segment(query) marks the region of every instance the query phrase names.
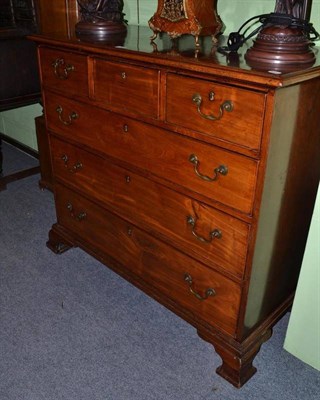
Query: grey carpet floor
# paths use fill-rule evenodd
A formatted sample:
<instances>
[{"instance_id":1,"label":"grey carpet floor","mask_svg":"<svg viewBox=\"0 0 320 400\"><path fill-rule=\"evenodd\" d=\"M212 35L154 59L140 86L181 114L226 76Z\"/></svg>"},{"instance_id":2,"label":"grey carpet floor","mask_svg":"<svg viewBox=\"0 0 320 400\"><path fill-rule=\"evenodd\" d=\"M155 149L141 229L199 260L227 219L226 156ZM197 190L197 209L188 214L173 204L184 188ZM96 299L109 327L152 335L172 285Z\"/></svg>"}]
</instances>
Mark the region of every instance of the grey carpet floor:
<instances>
[{"instance_id":1,"label":"grey carpet floor","mask_svg":"<svg viewBox=\"0 0 320 400\"><path fill-rule=\"evenodd\" d=\"M7 190L0 193L0 400L264 400L319 400L320 373L283 350L283 346L289 313L275 326L273 337L262 348L255 361L258 372L241 390L235 389L214 372L220 361L212 346L199 338L192 327L121 278L80 249L72 249L62 255L55 255L45 245L50 227L55 220L53 196L49 191L40 191L38 187L39 176L34 176L9 184ZM19 153L9 146L5 146L5 155L14 164L35 162L31 158Z\"/></svg>"}]
</instances>

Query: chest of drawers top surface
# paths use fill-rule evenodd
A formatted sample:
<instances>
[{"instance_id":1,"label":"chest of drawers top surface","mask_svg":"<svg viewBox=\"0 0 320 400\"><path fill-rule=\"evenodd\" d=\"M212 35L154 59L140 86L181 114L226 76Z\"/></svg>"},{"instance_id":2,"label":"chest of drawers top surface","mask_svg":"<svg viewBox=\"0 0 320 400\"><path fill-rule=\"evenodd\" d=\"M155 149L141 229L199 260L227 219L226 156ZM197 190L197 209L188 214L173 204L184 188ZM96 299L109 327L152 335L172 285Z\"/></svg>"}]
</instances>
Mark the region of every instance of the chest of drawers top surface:
<instances>
[{"instance_id":1,"label":"chest of drawers top surface","mask_svg":"<svg viewBox=\"0 0 320 400\"><path fill-rule=\"evenodd\" d=\"M287 72L280 73L276 71L258 70L253 69L246 63L244 55L250 44L243 46L239 53L230 57L224 54L219 53L213 45L210 37L204 37L199 50L196 49L193 37L188 35L180 37L176 46L165 33L153 43L150 42L150 29L146 27L129 26L127 36L119 41L99 42L82 41L74 36L58 35L32 35L28 37L40 44L48 44L69 50L82 51L87 53L110 57L123 58L127 60L140 61L146 65L159 65L206 74L217 77L222 81L228 82L232 80L263 87L277 87L287 85L318 76L320 67L320 57L315 46L316 61L312 67L305 69L299 66ZM224 42L225 38L222 36L219 41Z\"/></svg>"}]
</instances>

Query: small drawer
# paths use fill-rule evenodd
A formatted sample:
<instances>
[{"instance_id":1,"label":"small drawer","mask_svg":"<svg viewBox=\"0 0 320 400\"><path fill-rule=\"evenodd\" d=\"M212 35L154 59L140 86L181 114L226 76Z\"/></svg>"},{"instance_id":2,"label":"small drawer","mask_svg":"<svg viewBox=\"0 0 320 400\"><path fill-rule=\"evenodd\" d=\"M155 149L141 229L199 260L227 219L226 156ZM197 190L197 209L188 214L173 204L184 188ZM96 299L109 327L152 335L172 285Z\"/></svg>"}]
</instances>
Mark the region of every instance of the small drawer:
<instances>
[{"instance_id":1,"label":"small drawer","mask_svg":"<svg viewBox=\"0 0 320 400\"><path fill-rule=\"evenodd\" d=\"M257 166L257 161L192 139L133 120L59 96L47 93L45 97L45 111L49 129L73 141L83 144L114 158L159 177L188 190L206 197L206 202L217 204L221 204L248 214L252 212L253 202L256 184Z\"/></svg>"},{"instance_id":2,"label":"small drawer","mask_svg":"<svg viewBox=\"0 0 320 400\"><path fill-rule=\"evenodd\" d=\"M265 96L264 94L231 86L223 85L210 81L184 77L172 74L167 75L166 119L168 123L183 127L203 134L202 140L209 141L214 138L233 143L256 151L260 149L260 145L263 123L264 114Z\"/></svg>"},{"instance_id":3,"label":"small drawer","mask_svg":"<svg viewBox=\"0 0 320 400\"><path fill-rule=\"evenodd\" d=\"M106 160L56 138L52 136L51 141L55 177L68 185L103 204L131 222L143 227L159 236L168 243L176 246L188 254L195 257L210 266L241 278L243 277L245 267L249 230L248 224L183 195L128 170L112 164Z\"/></svg>"},{"instance_id":4,"label":"small drawer","mask_svg":"<svg viewBox=\"0 0 320 400\"><path fill-rule=\"evenodd\" d=\"M159 81L160 73L158 70L112 62L96 59L94 63L94 93L92 97L104 107L108 109L142 115L146 115L150 118L158 119L159 107Z\"/></svg>"},{"instance_id":5,"label":"small drawer","mask_svg":"<svg viewBox=\"0 0 320 400\"><path fill-rule=\"evenodd\" d=\"M127 222L62 186L57 183L56 188L56 202L58 223L73 233L82 242L88 243L91 249L104 253L121 264L138 278L141 286L146 282L148 286L155 289L165 297L187 310L206 322L215 326L234 336L236 330L237 318L240 304L241 288L238 284L214 271L207 268L202 264L178 251L172 247L156 239Z\"/></svg>"},{"instance_id":6,"label":"small drawer","mask_svg":"<svg viewBox=\"0 0 320 400\"><path fill-rule=\"evenodd\" d=\"M56 50L48 48L44 48L40 47L39 50L41 70L41 76L44 86L72 96L88 97L88 78L87 57L83 55Z\"/></svg>"}]
</instances>

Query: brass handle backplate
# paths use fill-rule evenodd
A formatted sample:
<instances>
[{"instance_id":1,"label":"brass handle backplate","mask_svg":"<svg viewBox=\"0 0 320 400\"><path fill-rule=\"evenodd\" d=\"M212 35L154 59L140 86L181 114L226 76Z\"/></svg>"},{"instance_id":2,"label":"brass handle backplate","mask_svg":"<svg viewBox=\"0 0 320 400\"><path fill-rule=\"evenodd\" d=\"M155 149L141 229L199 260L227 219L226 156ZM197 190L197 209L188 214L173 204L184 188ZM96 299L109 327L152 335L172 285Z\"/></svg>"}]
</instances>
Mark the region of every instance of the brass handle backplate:
<instances>
[{"instance_id":1,"label":"brass handle backplate","mask_svg":"<svg viewBox=\"0 0 320 400\"><path fill-rule=\"evenodd\" d=\"M54 72L57 77L62 80L64 80L68 79L70 73L75 69L73 65L71 64L66 64L64 59L62 58L58 58L52 62L52 67L54 68Z\"/></svg>"},{"instance_id":2,"label":"brass handle backplate","mask_svg":"<svg viewBox=\"0 0 320 400\"><path fill-rule=\"evenodd\" d=\"M189 287L189 290L198 300L203 301L207 299L216 295L216 293L214 289L210 288L206 289L204 296L201 295L194 290L193 285L193 279L190 274L186 273L184 276L184 279L187 283Z\"/></svg>"},{"instance_id":3,"label":"brass handle backplate","mask_svg":"<svg viewBox=\"0 0 320 400\"><path fill-rule=\"evenodd\" d=\"M70 115L69 113L68 118L67 120L63 119L63 115L62 117L63 112L63 108L59 105L56 109L57 114L58 112L59 119L63 124L67 126L69 125L75 120L79 118L79 115L75 112L73 111Z\"/></svg>"},{"instance_id":4,"label":"brass handle backplate","mask_svg":"<svg viewBox=\"0 0 320 400\"><path fill-rule=\"evenodd\" d=\"M86 212L81 212L78 214L74 213L73 207L71 203L69 203L71 202L67 203L67 209L69 210L70 214L70 216L80 222L84 220L87 216Z\"/></svg>"},{"instance_id":5,"label":"brass handle backplate","mask_svg":"<svg viewBox=\"0 0 320 400\"><path fill-rule=\"evenodd\" d=\"M67 170L71 173L75 173L81 169L82 169L83 165L80 161L76 162L72 167L69 167L69 160L68 156L64 154L64 155L61 156L61 160L62 159Z\"/></svg>"},{"instance_id":6,"label":"brass handle backplate","mask_svg":"<svg viewBox=\"0 0 320 400\"><path fill-rule=\"evenodd\" d=\"M224 111L229 112L233 111L233 105L232 101L228 100L225 101L220 105L219 110L219 114L215 116L216 115L210 114L204 114L201 110L202 100L203 102L202 97L200 94L196 93L192 96L192 102L196 104L198 113L202 116L201 117L212 121L219 120L221 119L224 114ZM214 92L210 92L209 97L211 101L214 99Z\"/></svg>"},{"instance_id":7,"label":"brass handle backplate","mask_svg":"<svg viewBox=\"0 0 320 400\"><path fill-rule=\"evenodd\" d=\"M200 162L195 154L191 154L189 157L189 161L194 165L194 170L197 176L206 181L211 182L216 181L219 175L220 174L225 176L228 172L228 168L224 165L221 165L215 168L213 177L210 177L206 175L204 175L199 172L199 168Z\"/></svg>"},{"instance_id":8,"label":"brass handle backplate","mask_svg":"<svg viewBox=\"0 0 320 400\"><path fill-rule=\"evenodd\" d=\"M210 232L209 235L209 239L207 239L201 236L196 233L196 226L197 218L195 218L191 216L187 216L187 222L192 228L192 233L196 238L198 240L202 242L203 243L210 243L214 240L212 239L220 239L222 236L222 234L220 230L219 229L215 229Z\"/></svg>"}]
</instances>

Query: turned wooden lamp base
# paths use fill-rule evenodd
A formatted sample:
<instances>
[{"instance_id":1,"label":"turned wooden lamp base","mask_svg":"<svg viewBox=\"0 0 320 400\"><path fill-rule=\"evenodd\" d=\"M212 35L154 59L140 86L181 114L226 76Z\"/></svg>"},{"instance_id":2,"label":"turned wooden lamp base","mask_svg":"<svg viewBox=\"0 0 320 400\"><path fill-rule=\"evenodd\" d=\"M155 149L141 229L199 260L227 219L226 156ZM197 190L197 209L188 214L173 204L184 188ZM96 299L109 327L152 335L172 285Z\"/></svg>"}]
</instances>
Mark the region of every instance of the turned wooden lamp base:
<instances>
[{"instance_id":1,"label":"turned wooden lamp base","mask_svg":"<svg viewBox=\"0 0 320 400\"><path fill-rule=\"evenodd\" d=\"M248 64L252 67L257 69L272 70L282 72L288 72L288 71L311 67L315 61L315 56L313 52L310 48L310 42L301 29L277 26L272 26L262 29L252 47L246 53L245 58Z\"/></svg>"},{"instance_id":2,"label":"turned wooden lamp base","mask_svg":"<svg viewBox=\"0 0 320 400\"><path fill-rule=\"evenodd\" d=\"M126 35L127 31L127 27L123 22L103 21L91 22L81 21L76 24L75 29L77 37L82 38L88 38L93 39L97 41L109 39L114 37Z\"/></svg>"}]
</instances>

